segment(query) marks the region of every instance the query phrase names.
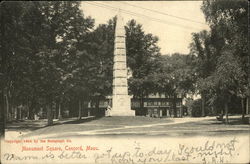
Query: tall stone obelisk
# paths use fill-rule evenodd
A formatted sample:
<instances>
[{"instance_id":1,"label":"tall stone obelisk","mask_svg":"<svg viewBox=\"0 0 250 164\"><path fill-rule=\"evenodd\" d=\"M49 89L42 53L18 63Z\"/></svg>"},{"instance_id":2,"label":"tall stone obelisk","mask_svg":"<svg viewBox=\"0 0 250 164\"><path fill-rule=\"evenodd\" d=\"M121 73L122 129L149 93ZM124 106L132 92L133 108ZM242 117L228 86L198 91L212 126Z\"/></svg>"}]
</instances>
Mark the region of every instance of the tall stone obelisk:
<instances>
[{"instance_id":1,"label":"tall stone obelisk","mask_svg":"<svg viewBox=\"0 0 250 164\"><path fill-rule=\"evenodd\" d=\"M125 33L125 28L123 23L123 19L119 10L117 17L117 20L115 30L115 36L114 51L114 55L113 76L113 86L112 105L112 109L110 112L111 116L134 116L135 112L131 109L131 100L128 94L127 70L126 55Z\"/></svg>"}]
</instances>

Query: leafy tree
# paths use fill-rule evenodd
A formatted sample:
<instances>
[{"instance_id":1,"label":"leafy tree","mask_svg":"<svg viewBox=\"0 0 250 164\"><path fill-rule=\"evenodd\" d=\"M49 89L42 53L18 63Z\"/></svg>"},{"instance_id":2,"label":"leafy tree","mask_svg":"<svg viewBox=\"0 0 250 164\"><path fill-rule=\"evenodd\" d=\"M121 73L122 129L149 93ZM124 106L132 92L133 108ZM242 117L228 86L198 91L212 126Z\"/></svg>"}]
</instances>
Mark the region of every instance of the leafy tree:
<instances>
[{"instance_id":1,"label":"leafy tree","mask_svg":"<svg viewBox=\"0 0 250 164\"><path fill-rule=\"evenodd\" d=\"M8 92L10 97L11 95L14 101L13 94L17 97L25 97L20 102L16 102L16 105L21 104L31 104L29 109L30 117L31 118L37 105L46 106L48 113L48 124L52 124L53 117L51 106L65 91L65 85L69 85L66 79L72 74L72 66L75 60L71 60L74 55L74 44L81 36L86 34L93 25L93 20L89 18L84 18L80 9L79 8L80 2L74 2L17 2L9 3L5 2L1 4L1 20L3 24L1 31L1 36L4 40L1 44L2 51L1 58L1 67L3 67L3 74L8 80L3 81L3 87L5 98ZM8 105L6 105L8 110Z\"/></svg>"},{"instance_id":2,"label":"leafy tree","mask_svg":"<svg viewBox=\"0 0 250 164\"><path fill-rule=\"evenodd\" d=\"M214 104L218 99L224 103L226 116L226 120L228 121L227 112L228 114L228 103L233 95L246 99L249 97L248 92L249 88L248 73L247 73L249 69L247 49L247 2L243 0L235 1L230 0L228 1L223 0L219 1L213 0L212 1L204 0L201 8L210 27L211 31L207 32L203 31L193 35L193 41L191 44L191 54L196 56L197 63L195 65L198 78L197 85L202 96L204 93L208 101Z\"/></svg>"},{"instance_id":3,"label":"leafy tree","mask_svg":"<svg viewBox=\"0 0 250 164\"><path fill-rule=\"evenodd\" d=\"M186 96L189 92L190 93L194 92L194 86L195 76L191 66L189 64L189 56L176 53L170 56L166 55L165 56L161 56L160 61L160 63L161 69L152 76L152 79L155 79L154 84L157 88L156 91L160 93L164 93L167 97L171 97L172 101L174 117L177 117L176 99L178 94L182 97Z\"/></svg>"},{"instance_id":4,"label":"leafy tree","mask_svg":"<svg viewBox=\"0 0 250 164\"><path fill-rule=\"evenodd\" d=\"M207 88L202 84L206 82L206 79L215 69L216 60L215 62L216 57L215 55L219 52L215 53L214 54L215 49L212 45L212 41L211 33L205 30L202 31L198 33L193 33L192 43L190 45L190 54L194 56L195 61L194 65L197 78L197 89L201 96L202 102L201 100L202 106L202 116L205 116L205 107L206 99L208 92Z\"/></svg>"},{"instance_id":5,"label":"leafy tree","mask_svg":"<svg viewBox=\"0 0 250 164\"><path fill-rule=\"evenodd\" d=\"M153 92L153 88L150 88L152 82L149 76L152 73L158 69L158 65L156 61L160 55L160 50L158 46L157 47L158 37L154 36L151 34L145 34L145 33L142 28L142 25L138 24L137 24L135 20L132 20L128 22L126 28L125 26L126 32L126 40L127 58L128 66L130 69L132 76L129 80L129 89L132 94L136 97L140 98L141 100L141 107L143 107L143 97L147 95L151 92Z\"/></svg>"},{"instance_id":6,"label":"leafy tree","mask_svg":"<svg viewBox=\"0 0 250 164\"><path fill-rule=\"evenodd\" d=\"M28 46L28 40L23 37L24 31L24 21L22 21L24 9L24 4L22 3L19 4L15 3L7 3L5 2L0 5L1 10L0 14L1 22L1 30L0 34L1 38L1 47L0 45L1 51L0 63L1 71L1 88L4 100L3 99L4 108L6 115L7 121L13 119L12 110L13 103L11 102L14 98L13 96L17 97L22 95L14 94L18 88L17 87L23 83L17 83L16 80L22 79L22 75L23 75L28 71L27 67L24 67L28 62L27 58L29 53L24 54L30 50ZM29 6L26 7L29 8Z\"/></svg>"},{"instance_id":7,"label":"leafy tree","mask_svg":"<svg viewBox=\"0 0 250 164\"><path fill-rule=\"evenodd\" d=\"M96 113L99 113L99 102L101 98L105 98L105 96L110 95L112 91L113 58L114 46L114 31L116 17L108 21L107 24L102 24L97 27L94 31L90 33L80 42L79 47L80 48L86 49L86 53L90 55L86 73L87 74L84 75L88 77L86 83L90 91L88 96L90 101L94 103L96 108Z\"/></svg>"},{"instance_id":8,"label":"leafy tree","mask_svg":"<svg viewBox=\"0 0 250 164\"><path fill-rule=\"evenodd\" d=\"M244 86L244 72L240 64L240 60L234 56L232 54L229 49L229 51L225 51L223 55L218 59L218 64L214 75L212 76L215 76L214 80L215 86L219 91L217 94L223 98L225 103L226 122L228 122L228 104L231 100L231 95L237 95L240 91L242 86Z\"/></svg>"}]
</instances>

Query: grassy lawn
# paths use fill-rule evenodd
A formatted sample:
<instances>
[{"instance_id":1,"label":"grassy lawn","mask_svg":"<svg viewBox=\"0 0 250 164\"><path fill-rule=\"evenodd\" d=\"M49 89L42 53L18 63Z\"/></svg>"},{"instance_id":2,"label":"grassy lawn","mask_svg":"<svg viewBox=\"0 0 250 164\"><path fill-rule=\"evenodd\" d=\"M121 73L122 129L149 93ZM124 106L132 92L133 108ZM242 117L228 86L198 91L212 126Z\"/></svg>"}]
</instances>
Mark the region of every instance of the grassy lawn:
<instances>
[{"instance_id":1,"label":"grassy lawn","mask_svg":"<svg viewBox=\"0 0 250 164\"><path fill-rule=\"evenodd\" d=\"M169 124L150 127L144 127L129 129L115 130L109 133L111 134L116 133L129 134L134 131L135 131L139 134L150 135L157 135L176 136L181 136L179 137L186 136L197 136L201 135L203 136L224 135L239 135L244 134L248 135L250 131L249 126L249 125L238 124L232 123L234 124L224 124L215 120L216 119L211 119L207 120L204 120L200 121L190 122L175 124L167 125Z\"/></svg>"},{"instance_id":2,"label":"grassy lawn","mask_svg":"<svg viewBox=\"0 0 250 164\"><path fill-rule=\"evenodd\" d=\"M135 126L151 124L155 124L172 122L172 120L165 118L159 119L161 118L155 118L139 116L133 117L127 116L129 117L122 116L118 117L114 116L115 117L104 117L96 119L90 121L78 120L64 123L60 125L56 125L42 128L34 130L31 135L57 134L68 132L69 133L78 132L82 132L86 131L106 129L115 128L121 128L127 126Z\"/></svg>"},{"instance_id":3,"label":"grassy lawn","mask_svg":"<svg viewBox=\"0 0 250 164\"><path fill-rule=\"evenodd\" d=\"M82 120L72 119L63 123L51 126L45 126L38 128L36 127L42 123L40 122L34 122L35 129L30 129L32 132L24 136L52 135L59 137L76 136L87 136L91 135L100 136L124 136L128 135L141 136L141 135L148 136L181 136L179 137L188 136L203 136L224 135L228 135L249 134L249 125L244 125L239 122L240 117L234 119L236 120L231 120L230 124L225 124L211 117L206 119L200 118L192 118L192 120L188 121L188 118L179 118L175 119L171 118L154 118L141 116L131 117L120 117L107 117L97 118L89 120ZM23 125L29 125L33 123L31 122L25 123L24 121ZM179 121L186 121L188 122L177 122ZM16 130L20 130L18 127ZM25 126L22 128L25 129Z\"/></svg>"},{"instance_id":4,"label":"grassy lawn","mask_svg":"<svg viewBox=\"0 0 250 164\"><path fill-rule=\"evenodd\" d=\"M156 118L140 116L115 116L111 117L105 117L86 123L90 125L92 124L105 125L112 125L117 126L115 125L126 126L136 126L140 125L155 124L162 123L173 122L170 119L166 118Z\"/></svg>"}]
</instances>

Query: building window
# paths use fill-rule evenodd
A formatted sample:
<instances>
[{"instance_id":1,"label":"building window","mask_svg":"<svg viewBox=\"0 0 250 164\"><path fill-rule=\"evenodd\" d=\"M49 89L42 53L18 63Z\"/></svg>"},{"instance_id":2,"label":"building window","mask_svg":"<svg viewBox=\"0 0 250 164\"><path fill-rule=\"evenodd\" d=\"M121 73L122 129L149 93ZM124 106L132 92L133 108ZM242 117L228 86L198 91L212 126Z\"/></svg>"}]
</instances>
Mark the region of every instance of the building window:
<instances>
[{"instance_id":1,"label":"building window","mask_svg":"<svg viewBox=\"0 0 250 164\"><path fill-rule=\"evenodd\" d=\"M147 106L153 106L153 102L152 101L148 101L147 104Z\"/></svg>"},{"instance_id":2,"label":"building window","mask_svg":"<svg viewBox=\"0 0 250 164\"><path fill-rule=\"evenodd\" d=\"M99 104L101 106L105 105L104 104L104 101L100 101Z\"/></svg>"},{"instance_id":3,"label":"building window","mask_svg":"<svg viewBox=\"0 0 250 164\"><path fill-rule=\"evenodd\" d=\"M178 93L180 94L177 94L177 98L182 98L182 94Z\"/></svg>"},{"instance_id":4,"label":"building window","mask_svg":"<svg viewBox=\"0 0 250 164\"><path fill-rule=\"evenodd\" d=\"M159 105L158 104L157 100L156 102L155 100L153 104L155 105L153 106L155 106Z\"/></svg>"},{"instance_id":5,"label":"building window","mask_svg":"<svg viewBox=\"0 0 250 164\"><path fill-rule=\"evenodd\" d=\"M166 102L164 101L162 101L161 105L164 106L166 106Z\"/></svg>"},{"instance_id":6,"label":"building window","mask_svg":"<svg viewBox=\"0 0 250 164\"><path fill-rule=\"evenodd\" d=\"M181 106L181 102L177 102L176 105L177 106Z\"/></svg>"},{"instance_id":7,"label":"building window","mask_svg":"<svg viewBox=\"0 0 250 164\"><path fill-rule=\"evenodd\" d=\"M162 101L162 106L169 106L169 102L166 101Z\"/></svg>"},{"instance_id":8,"label":"building window","mask_svg":"<svg viewBox=\"0 0 250 164\"><path fill-rule=\"evenodd\" d=\"M140 102L133 102L132 105L134 107L140 107Z\"/></svg>"}]
</instances>

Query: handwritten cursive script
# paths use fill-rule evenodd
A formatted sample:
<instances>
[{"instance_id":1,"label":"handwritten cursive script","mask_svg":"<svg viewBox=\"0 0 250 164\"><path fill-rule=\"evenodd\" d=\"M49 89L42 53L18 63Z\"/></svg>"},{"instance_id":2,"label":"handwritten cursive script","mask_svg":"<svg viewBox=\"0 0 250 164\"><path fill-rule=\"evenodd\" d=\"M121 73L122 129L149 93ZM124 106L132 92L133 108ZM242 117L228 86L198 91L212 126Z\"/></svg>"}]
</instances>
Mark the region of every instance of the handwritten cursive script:
<instances>
[{"instance_id":1,"label":"handwritten cursive script","mask_svg":"<svg viewBox=\"0 0 250 164\"><path fill-rule=\"evenodd\" d=\"M17 161L56 160L70 160L74 159L78 161L85 160L92 161L92 163L101 163L124 164L134 164L165 163L182 162L186 162L186 163L195 161L197 163L227 163L229 158L240 154L236 153L238 141L234 138L226 142L220 142L208 140L200 145L184 144L179 144L174 148L169 148L167 144L162 148L155 146L150 149L145 150L142 146L135 146L130 149L126 150L116 150L113 146L105 150L100 149L92 153L92 151L57 151L59 152L52 151L42 155L22 155L22 151L18 154L8 153L3 154L3 160L8 161Z\"/></svg>"}]
</instances>

